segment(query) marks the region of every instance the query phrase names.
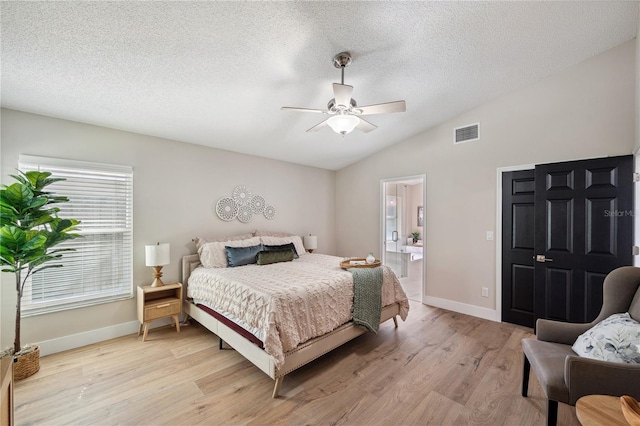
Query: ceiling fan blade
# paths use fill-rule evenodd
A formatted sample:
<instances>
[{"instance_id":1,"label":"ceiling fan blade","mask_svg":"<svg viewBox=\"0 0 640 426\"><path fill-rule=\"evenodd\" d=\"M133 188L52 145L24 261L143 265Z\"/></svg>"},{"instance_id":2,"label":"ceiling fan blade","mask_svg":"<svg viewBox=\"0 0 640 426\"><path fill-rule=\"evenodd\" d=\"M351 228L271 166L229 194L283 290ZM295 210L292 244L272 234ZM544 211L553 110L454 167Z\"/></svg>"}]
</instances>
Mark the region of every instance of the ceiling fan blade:
<instances>
[{"instance_id":1,"label":"ceiling fan blade","mask_svg":"<svg viewBox=\"0 0 640 426\"><path fill-rule=\"evenodd\" d=\"M308 129L306 132L314 132L319 130L323 128L328 126L327 121L328 123L328 119L324 121L323 121L316 125Z\"/></svg>"},{"instance_id":2,"label":"ceiling fan blade","mask_svg":"<svg viewBox=\"0 0 640 426\"><path fill-rule=\"evenodd\" d=\"M402 112L406 112L406 104L404 100L400 101L397 101L386 103L377 104L365 106L359 106L356 108L362 111L360 115L368 115L388 113Z\"/></svg>"},{"instance_id":3,"label":"ceiling fan blade","mask_svg":"<svg viewBox=\"0 0 640 426\"><path fill-rule=\"evenodd\" d=\"M281 107L281 110L291 111L304 112L323 113L327 113L329 112L325 110L315 109L306 108L290 107Z\"/></svg>"},{"instance_id":4,"label":"ceiling fan blade","mask_svg":"<svg viewBox=\"0 0 640 426\"><path fill-rule=\"evenodd\" d=\"M365 133L371 132L377 128L377 126L365 120L360 117L358 117L360 120L359 124L355 127Z\"/></svg>"},{"instance_id":5,"label":"ceiling fan blade","mask_svg":"<svg viewBox=\"0 0 640 426\"><path fill-rule=\"evenodd\" d=\"M353 90L353 86L345 85L334 83L333 86L334 96L336 105L340 105L344 106L348 108L350 106L352 95Z\"/></svg>"}]
</instances>

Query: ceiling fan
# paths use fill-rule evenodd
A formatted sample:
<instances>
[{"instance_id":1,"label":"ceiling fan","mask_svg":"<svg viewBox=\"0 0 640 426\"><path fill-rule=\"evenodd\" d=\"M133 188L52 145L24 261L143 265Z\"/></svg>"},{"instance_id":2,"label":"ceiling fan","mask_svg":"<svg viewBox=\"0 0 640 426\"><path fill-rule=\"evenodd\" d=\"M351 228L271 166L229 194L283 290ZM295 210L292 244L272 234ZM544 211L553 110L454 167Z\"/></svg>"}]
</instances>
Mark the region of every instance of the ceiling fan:
<instances>
[{"instance_id":1,"label":"ceiling fan","mask_svg":"<svg viewBox=\"0 0 640 426\"><path fill-rule=\"evenodd\" d=\"M378 127L360 117L366 115L401 112L406 111L406 105L404 100L358 107L356 101L351 97L353 90L353 86L344 84L344 69L351 64L352 60L349 52L343 52L336 55L333 59L333 64L336 68L340 68L342 76L340 84L334 82L333 86L334 98L329 101L327 106L327 110L304 108L290 107L281 107L282 110L320 113L332 115L332 116L307 130L307 132L314 132L328 126L337 133L344 135L351 132L356 128L366 133L376 129Z\"/></svg>"}]
</instances>

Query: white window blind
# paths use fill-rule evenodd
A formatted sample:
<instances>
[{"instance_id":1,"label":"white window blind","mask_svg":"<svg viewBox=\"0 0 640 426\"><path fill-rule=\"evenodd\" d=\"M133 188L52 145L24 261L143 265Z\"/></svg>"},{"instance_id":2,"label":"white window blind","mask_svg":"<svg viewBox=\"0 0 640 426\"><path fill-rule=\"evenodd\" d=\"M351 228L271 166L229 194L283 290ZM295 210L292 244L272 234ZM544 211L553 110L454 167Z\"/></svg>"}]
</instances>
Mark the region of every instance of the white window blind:
<instances>
[{"instance_id":1,"label":"white window blind","mask_svg":"<svg viewBox=\"0 0 640 426\"><path fill-rule=\"evenodd\" d=\"M53 176L67 179L47 186L48 191L69 198L69 202L55 205L60 208L59 217L81 220L77 233L82 237L59 244L56 248L72 248L76 251L64 252L61 260L62 268L50 268L33 275L25 286L22 309L23 316L28 316L119 300L133 297L132 266L133 219L133 167L20 155L19 169L23 171L37 170L51 172Z\"/></svg>"}]
</instances>

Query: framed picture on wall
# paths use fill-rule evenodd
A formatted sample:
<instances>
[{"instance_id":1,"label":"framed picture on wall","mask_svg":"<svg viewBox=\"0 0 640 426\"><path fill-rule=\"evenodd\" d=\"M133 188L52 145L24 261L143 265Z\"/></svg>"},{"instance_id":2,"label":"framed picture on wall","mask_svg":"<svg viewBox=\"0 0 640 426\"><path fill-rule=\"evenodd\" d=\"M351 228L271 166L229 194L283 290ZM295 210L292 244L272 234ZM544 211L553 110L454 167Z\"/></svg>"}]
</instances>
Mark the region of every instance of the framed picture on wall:
<instances>
[{"instance_id":1,"label":"framed picture on wall","mask_svg":"<svg viewBox=\"0 0 640 426\"><path fill-rule=\"evenodd\" d=\"M423 206L418 206L417 209L417 226L423 226L424 217L424 213Z\"/></svg>"}]
</instances>

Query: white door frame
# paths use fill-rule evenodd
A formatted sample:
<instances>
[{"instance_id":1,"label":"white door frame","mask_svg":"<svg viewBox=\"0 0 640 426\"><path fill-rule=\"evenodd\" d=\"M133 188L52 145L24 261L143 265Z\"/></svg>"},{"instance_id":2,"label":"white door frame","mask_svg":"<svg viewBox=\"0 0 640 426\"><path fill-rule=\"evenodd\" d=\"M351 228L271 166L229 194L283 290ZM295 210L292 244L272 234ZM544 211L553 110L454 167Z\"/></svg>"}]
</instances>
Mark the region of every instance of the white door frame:
<instances>
[{"instance_id":1,"label":"white door frame","mask_svg":"<svg viewBox=\"0 0 640 426\"><path fill-rule=\"evenodd\" d=\"M423 241L423 256L422 285L421 303L425 304L426 296L426 283L427 245L427 239L428 235L426 230L427 228L427 185L426 174L416 175L392 178L380 179L380 236L381 258L384 265L386 253L386 247L385 243L386 235L385 231L386 221L386 204L385 183L398 183L411 180L421 180L423 185L423 205L424 217L422 229Z\"/></svg>"},{"instance_id":2,"label":"white door frame","mask_svg":"<svg viewBox=\"0 0 640 426\"><path fill-rule=\"evenodd\" d=\"M535 164L526 164L526 165L502 167L497 169L496 213L496 270L495 299L496 311L496 322L502 322L502 238L502 183L503 173L508 172L528 170L535 169Z\"/></svg>"}]
</instances>

